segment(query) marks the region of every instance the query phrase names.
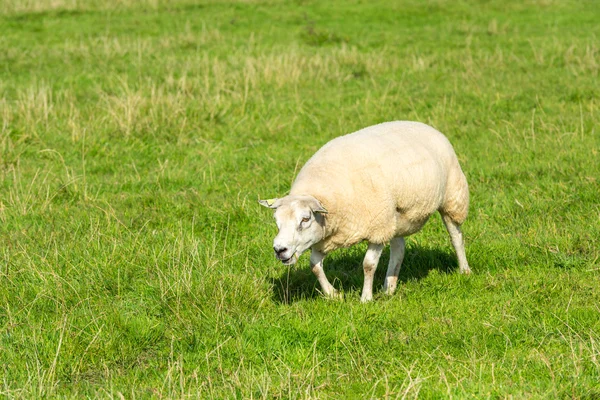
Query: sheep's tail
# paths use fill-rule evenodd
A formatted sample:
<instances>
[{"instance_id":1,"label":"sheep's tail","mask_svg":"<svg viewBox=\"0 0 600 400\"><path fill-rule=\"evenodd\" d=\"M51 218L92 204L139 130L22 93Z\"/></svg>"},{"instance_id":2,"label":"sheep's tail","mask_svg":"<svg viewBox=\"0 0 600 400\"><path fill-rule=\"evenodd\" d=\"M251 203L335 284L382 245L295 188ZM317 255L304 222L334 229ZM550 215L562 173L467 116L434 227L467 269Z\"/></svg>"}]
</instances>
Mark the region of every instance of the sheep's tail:
<instances>
[{"instance_id":1,"label":"sheep's tail","mask_svg":"<svg viewBox=\"0 0 600 400\"><path fill-rule=\"evenodd\" d=\"M459 225L463 223L467 218L469 205L469 192L467 180L458 163L458 160L453 168L450 170L453 171L449 174L444 201L440 208L440 212Z\"/></svg>"}]
</instances>

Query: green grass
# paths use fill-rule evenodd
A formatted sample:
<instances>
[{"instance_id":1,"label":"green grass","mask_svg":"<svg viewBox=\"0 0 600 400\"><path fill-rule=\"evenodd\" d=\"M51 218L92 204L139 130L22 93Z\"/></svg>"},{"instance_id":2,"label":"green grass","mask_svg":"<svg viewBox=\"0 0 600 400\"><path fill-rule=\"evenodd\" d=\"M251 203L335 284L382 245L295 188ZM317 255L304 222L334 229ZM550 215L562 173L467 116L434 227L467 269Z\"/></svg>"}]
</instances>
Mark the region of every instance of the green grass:
<instances>
[{"instance_id":1,"label":"green grass","mask_svg":"<svg viewBox=\"0 0 600 400\"><path fill-rule=\"evenodd\" d=\"M0 4L0 395L11 398L61 397L152 398L597 398L600 394L600 87L600 10L595 1L331 1L148 1L7 0ZM470 184L472 204L464 229L472 276L458 275L454 253L438 216L409 240L399 288L393 298L377 294L371 304L359 303L364 245L331 254L324 263L328 276L345 295L343 302L321 298L306 256L293 268L282 267L273 257L271 245L276 229L271 216L255 200L285 194L300 166L327 140L378 122L401 119L427 122L447 134L455 147ZM376 286L382 288L387 252L378 271Z\"/></svg>"}]
</instances>

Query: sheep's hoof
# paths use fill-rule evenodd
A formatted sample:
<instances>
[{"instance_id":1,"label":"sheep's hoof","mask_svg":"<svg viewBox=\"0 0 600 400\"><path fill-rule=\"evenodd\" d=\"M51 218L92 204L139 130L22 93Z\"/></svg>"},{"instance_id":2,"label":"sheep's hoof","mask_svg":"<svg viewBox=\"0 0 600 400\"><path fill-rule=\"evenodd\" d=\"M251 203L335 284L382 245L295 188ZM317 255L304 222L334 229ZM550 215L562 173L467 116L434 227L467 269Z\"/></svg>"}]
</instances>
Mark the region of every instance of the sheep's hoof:
<instances>
[{"instance_id":1,"label":"sheep's hoof","mask_svg":"<svg viewBox=\"0 0 600 400\"><path fill-rule=\"evenodd\" d=\"M466 275L470 275L472 271L471 270L468 266L467 268L462 268L458 271L462 274Z\"/></svg>"},{"instance_id":2,"label":"sheep's hoof","mask_svg":"<svg viewBox=\"0 0 600 400\"><path fill-rule=\"evenodd\" d=\"M397 288L398 287L394 284L395 285L385 286L385 284L382 291L385 295L389 296L392 296L395 292Z\"/></svg>"},{"instance_id":3,"label":"sheep's hoof","mask_svg":"<svg viewBox=\"0 0 600 400\"><path fill-rule=\"evenodd\" d=\"M326 299L339 301L343 300L344 297L342 292L339 291L334 289L333 291L329 293L324 295Z\"/></svg>"}]
</instances>

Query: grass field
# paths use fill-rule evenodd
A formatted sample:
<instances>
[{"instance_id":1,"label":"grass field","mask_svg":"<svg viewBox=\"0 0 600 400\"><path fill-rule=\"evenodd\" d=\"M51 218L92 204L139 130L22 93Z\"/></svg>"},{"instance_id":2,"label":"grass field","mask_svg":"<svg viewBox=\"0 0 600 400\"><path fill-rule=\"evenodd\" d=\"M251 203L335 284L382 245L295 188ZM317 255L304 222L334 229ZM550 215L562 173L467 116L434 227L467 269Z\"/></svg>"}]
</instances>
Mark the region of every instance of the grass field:
<instances>
[{"instance_id":1,"label":"grass field","mask_svg":"<svg viewBox=\"0 0 600 400\"><path fill-rule=\"evenodd\" d=\"M0 396L12 398L66 397L135 398L600 398L600 8L595 0L455 1L215 1L4 0L0 5ZM397 119L428 122L449 136L471 185L471 210L463 229L473 275L458 275L456 258L438 215L409 240L399 288L393 298L377 293L370 304L359 303L364 245L334 253L324 261L327 275L344 294L343 302L323 299L305 255L296 267L284 267L274 259L271 247L276 230L271 214L256 201L285 194L300 166L327 140L375 123ZM380 290L388 256L384 252L375 285Z\"/></svg>"}]
</instances>

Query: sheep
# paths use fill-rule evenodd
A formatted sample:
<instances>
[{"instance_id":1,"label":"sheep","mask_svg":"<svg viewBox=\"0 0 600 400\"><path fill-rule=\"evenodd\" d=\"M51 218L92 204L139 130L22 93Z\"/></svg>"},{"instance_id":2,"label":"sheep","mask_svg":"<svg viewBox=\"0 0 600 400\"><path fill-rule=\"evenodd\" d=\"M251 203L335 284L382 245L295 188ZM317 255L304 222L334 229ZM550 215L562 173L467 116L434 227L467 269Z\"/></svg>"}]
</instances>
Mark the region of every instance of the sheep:
<instances>
[{"instance_id":1,"label":"sheep","mask_svg":"<svg viewBox=\"0 0 600 400\"><path fill-rule=\"evenodd\" d=\"M399 271L405 254L405 237L418 232L435 211L439 211L457 255L460 273L467 274L471 272L466 257L463 237L460 227L467 217L469 201L468 184L451 144L442 133L424 123L405 121L395 121L378 124L329 141L310 158L300 171L291 188L289 195L277 199L259 200L259 204L275 210L274 215L278 229L273 245L276 257L285 265L294 264L303 252L311 248L310 263L325 296L339 297L339 293L328 280L323 269L323 260L327 254L337 249L351 246L363 241L369 242L363 263L364 279L361 302L372 301L373 279L384 246L390 242L390 257L383 291L391 296L396 290Z\"/></svg>"}]
</instances>

